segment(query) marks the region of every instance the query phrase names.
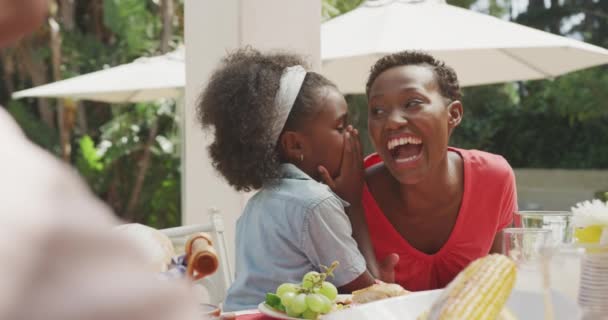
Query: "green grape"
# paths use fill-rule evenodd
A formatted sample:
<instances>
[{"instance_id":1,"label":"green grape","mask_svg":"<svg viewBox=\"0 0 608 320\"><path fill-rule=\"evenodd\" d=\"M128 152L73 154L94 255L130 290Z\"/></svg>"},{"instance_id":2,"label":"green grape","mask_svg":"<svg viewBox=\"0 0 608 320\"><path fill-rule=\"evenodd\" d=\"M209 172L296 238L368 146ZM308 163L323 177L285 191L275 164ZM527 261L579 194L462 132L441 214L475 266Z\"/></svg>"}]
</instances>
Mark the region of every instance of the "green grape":
<instances>
[{"instance_id":1,"label":"green grape","mask_svg":"<svg viewBox=\"0 0 608 320\"><path fill-rule=\"evenodd\" d=\"M290 292L296 293L297 291L297 285L290 283L283 283L278 287L275 294L281 298L285 293Z\"/></svg>"},{"instance_id":2,"label":"green grape","mask_svg":"<svg viewBox=\"0 0 608 320\"><path fill-rule=\"evenodd\" d=\"M323 295L319 295L320 297L323 301L322 308L320 312L320 313L324 314L329 313L332 309L333 303L330 299Z\"/></svg>"},{"instance_id":3,"label":"green grape","mask_svg":"<svg viewBox=\"0 0 608 320\"><path fill-rule=\"evenodd\" d=\"M319 281L320 277L319 273L315 271L310 271L304 275L302 282L302 287L306 289L312 288L315 283Z\"/></svg>"},{"instance_id":4,"label":"green grape","mask_svg":"<svg viewBox=\"0 0 608 320\"><path fill-rule=\"evenodd\" d=\"M296 293L294 292L287 292L283 294L284 295L280 298L281 300L281 304L286 307L286 308L290 306L296 297Z\"/></svg>"},{"instance_id":5,"label":"green grape","mask_svg":"<svg viewBox=\"0 0 608 320\"><path fill-rule=\"evenodd\" d=\"M295 313L301 314L303 312L307 309L306 298L306 294L299 294L295 296L295 297L290 303L289 308Z\"/></svg>"},{"instance_id":6,"label":"green grape","mask_svg":"<svg viewBox=\"0 0 608 320\"><path fill-rule=\"evenodd\" d=\"M321 287L318 292L328 298L329 298L329 300L333 302L337 296L338 292L337 288L331 283L326 281L324 281L321 286Z\"/></svg>"},{"instance_id":7,"label":"green grape","mask_svg":"<svg viewBox=\"0 0 608 320\"><path fill-rule=\"evenodd\" d=\"M325 309L325 305L326 301L329 302L327 298L320 294L316 294L315 293L311 294L306 295L306 303L308 306L308 308L314 312L319 313L323 310Z\"/></svg>"},{"instance_id":8,"label":"green grape","mask_svg":"<svg viewBox=\"0 0 608 320\"><path fill-rule=\"evenodd\" d=\"M299 318L302 313L300 312L296 312L290 307L286 307L286 314L290 317Z\"/></svg>"},{"instance_id":9,"label":"green grape","mask_svg":"<svg viewBox=\"0 0 608 320\"><path fill-rule=\"evenodd\" d=\"M307 319L317 319L318 315L319 314L309 309L308 309L302 313L301 316L302 318Z\"/></svg>"}]
</instances>

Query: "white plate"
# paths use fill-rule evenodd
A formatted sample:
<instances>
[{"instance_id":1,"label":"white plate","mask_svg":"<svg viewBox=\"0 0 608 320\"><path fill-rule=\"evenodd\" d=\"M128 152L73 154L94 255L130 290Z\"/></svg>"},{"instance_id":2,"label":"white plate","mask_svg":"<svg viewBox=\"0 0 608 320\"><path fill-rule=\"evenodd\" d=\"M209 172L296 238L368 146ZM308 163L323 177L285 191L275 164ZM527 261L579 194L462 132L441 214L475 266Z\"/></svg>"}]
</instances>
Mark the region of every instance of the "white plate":
<instances>
[{"instance_id":1,"label":"white plate","mask_svg":"<svg viewBox=\"0 0 608 320\"><path fill-rule=\"evenodd\" d=\"M289 320L303 320L300 318L295 318L287 316L286 314L275 310L267 305L265 304L267 303L263 302L258 305L258 310L265 315L276 319ZM342 302L347 300L351 298L353 296L349 294L339 294L336 299L336 302ZM319 317L324 319L325 316L321 317Z\"/></svg>"},{"instance_id":2,"label":"white plate","mask_svg":"<svg viewBox=\"0 0 608 320\"><path fill-rule=\"evenodd\" d=\"M267 306L265 302L263 302L258 305L258 310L263 314L276 319L293 320L299 320L301 319L297 318L290 317L285 314L275 310L268 306Z\"/></svg>"},{"instance_id":3,"label":"white plate","mask_svg":"<svg viewBox=\"0 0 608 320\"><path fill-rule=\"evenodd\" d=\"M413 293L405 296L392 298L362 305L354 306L348 309L332 313L324 316L324 320L364 320L373 319L396 320L416 320L418 316L429 309L442 290L433 290ZM519 320L536 320L544 318L544 308L542 295L538 293L522 291L514 291L511 296L507 304L509 308ZM557 293L553 293L553 299L555 320L570 320L579 318L579 311L576 302L569 299Z\"/></svg>"}]
</instances>

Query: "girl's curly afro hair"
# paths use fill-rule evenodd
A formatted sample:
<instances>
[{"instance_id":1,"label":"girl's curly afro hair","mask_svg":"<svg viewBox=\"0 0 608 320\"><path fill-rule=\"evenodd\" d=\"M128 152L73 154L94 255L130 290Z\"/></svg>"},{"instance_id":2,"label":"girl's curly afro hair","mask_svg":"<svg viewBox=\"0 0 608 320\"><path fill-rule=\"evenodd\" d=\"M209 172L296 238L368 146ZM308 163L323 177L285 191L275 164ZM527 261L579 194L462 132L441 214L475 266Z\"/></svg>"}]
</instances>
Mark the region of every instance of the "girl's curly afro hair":
<instances>
[{"instance_id":1,"label":"girl's curly afro hair","mask_svg":"<svg viewBox=\"0 0 608 320\"><path fill-rule=\"evenodd\" d=\"M208 149L214 167L225 177L229 184L239 191L248 191L261 188L265 184L280 177L280 165L281 161L277 147L277 142L271 139L270 124L275 121L275 110L274 101L283 70L287 67L297 65L306 66L304 60L297 55L285 53L264 54L251 48L246 48L234 52L226 56L211 77L197 104L197 116L204 129L212 129L215 138ZM283 130L299 130L304 122L317 112L316 107L319 97L319 89L326 86L336 87L322 76L313 72L308 72Z\"/></svg>"}]
</instances>

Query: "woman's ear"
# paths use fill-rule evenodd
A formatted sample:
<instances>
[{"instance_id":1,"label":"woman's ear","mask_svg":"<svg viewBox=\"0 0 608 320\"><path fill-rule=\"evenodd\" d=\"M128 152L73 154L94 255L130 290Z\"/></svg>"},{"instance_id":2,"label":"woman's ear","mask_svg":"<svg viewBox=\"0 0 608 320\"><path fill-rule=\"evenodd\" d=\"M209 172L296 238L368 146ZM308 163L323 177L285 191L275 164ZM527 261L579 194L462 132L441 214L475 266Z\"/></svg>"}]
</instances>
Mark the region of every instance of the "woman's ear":
<instances>
[{"instance_id":1,"label":"woman's ear","mask_svg":"<svg viewBox=\"0 0 608 320\"><path fill-rule=\"evenodd\" d=\"M292 131L285 131L280 137L280 153L285 160L295 164L301 162L304 154L304 146L303 137L300 133Z\"/></svg>"},{"instance_id":2,"label":"woman's ear","mask_svg":"<svg viewBox=\"0 0 608 320\"><path fill-rule=\"evenodd\" d=\"M462 103L458 100L455 100L448 105L448 128L450 132L461 123L463 115L463 107Z\"/></svg>"}]
</instances>

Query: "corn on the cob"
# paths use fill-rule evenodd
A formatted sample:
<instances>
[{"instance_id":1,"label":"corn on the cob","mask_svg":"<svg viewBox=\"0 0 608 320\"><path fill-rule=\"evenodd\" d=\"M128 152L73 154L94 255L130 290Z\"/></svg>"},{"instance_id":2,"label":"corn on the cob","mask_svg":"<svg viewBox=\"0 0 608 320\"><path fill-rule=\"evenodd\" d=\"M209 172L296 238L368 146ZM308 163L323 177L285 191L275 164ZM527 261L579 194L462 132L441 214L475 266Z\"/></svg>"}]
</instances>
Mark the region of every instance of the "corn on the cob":
<instances>
[{"instance_id":1,"label":"corn on the cob","mask_svg":"<svg viewBox=\"0 0 608 320\"><path fill-rule=\"evenodd\" d=\"M518 320L516 316L506 307L504 307L496 319L497 320ZM429 320L429 312L428 310L423 313L417 317L417 320Z\"/></svg>"},{"instance_id":2,"label":"corn on the cob","mask_svg":"<svg viewBox=\"0 0 608 320\"><path fill-rule=\"evenodd\" d=\"M432 307L429 313L428 319L433 320L478 320L497 319L507 300L515 283L516 267L513 261L505 256L493 254L474 261L457 276L447 287Z\"/></svg>"}]
</instances>

